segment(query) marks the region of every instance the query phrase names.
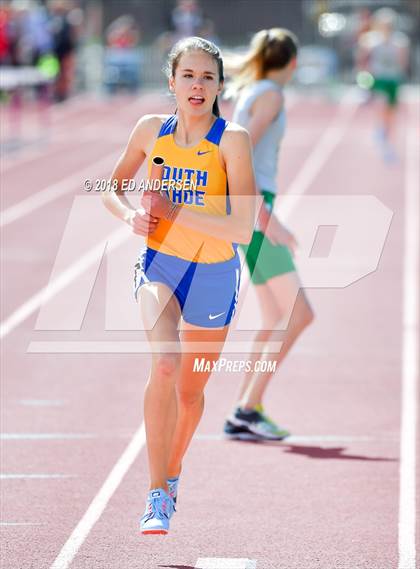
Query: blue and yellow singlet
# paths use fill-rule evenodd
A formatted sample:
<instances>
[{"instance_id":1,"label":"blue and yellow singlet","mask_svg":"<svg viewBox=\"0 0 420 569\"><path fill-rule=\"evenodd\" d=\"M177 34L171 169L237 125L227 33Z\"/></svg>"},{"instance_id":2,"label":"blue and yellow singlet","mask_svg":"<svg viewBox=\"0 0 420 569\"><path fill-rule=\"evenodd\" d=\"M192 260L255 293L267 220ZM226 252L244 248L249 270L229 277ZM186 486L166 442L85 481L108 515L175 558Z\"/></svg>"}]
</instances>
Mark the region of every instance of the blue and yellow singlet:
<instances>
[{"instance_id":1,"label":"blue and yellow singlet","mask_svg":"<svg viewBox=\"0 0 420 569\"><path fill-rule=\"evenodd\" d=\"M161 156L164 160L163 186L172 202L196 211L212 215L224 216L229 214L230 208L226 173L221 164L219 156L219 144L227 123L220 117L216 119L206 137L193 147L187 148L178 146L173 138L177 123L177 115L168 118L162 126L149 159L149 174L153 156ZM161 218L156 230L147 238L147 247L165 254L200 263L217 263L233 259L237 248L230 242Z\"/></svg>"}]
</instances>

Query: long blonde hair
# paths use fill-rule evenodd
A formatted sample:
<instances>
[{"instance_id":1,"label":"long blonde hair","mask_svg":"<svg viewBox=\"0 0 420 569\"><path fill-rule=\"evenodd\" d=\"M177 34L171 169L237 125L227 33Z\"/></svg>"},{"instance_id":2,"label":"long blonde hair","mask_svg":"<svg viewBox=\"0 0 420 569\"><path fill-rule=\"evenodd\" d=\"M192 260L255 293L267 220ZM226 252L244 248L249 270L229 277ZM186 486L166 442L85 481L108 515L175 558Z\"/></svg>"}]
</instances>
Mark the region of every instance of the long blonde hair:
<instances>
[{"instance_id":1,"label":"long blonde hair","mask_svg":"<svg viewBox=\"0 0 420 569\"><path fill-rule=\"evenodd\" d=\"M225 63L226 71L232 78L228 84L226 92L226 96L228 97L237 95L239 91L254 81L263 79L269 70L276 69L281 69L287 66L292 59L297 56L298 46L298 39L291 31L281 28L274 28L267 30L262 30L258 32L253 36L248 50L243 56L225 56Z\"/></svg>"}]
</instances>

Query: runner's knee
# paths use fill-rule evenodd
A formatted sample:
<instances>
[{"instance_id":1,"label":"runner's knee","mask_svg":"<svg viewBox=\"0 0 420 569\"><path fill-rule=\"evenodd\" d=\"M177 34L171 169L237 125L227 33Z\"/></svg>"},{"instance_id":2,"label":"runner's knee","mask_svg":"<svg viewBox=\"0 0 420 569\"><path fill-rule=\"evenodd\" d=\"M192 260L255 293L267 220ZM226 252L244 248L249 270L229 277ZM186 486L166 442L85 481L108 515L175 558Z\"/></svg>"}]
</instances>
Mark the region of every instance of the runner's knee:
<instances>
[{"instance_id":1,"label":"runner's knee","mask_svg":"<svg viewBox=\"0 0 420 569\"><path fill-rule=\"evenodd\" d=\"M171 376L179 370L181 363L181 359L179 354L173 353L175 354L159 354L154 362L154 369L157 374L161 377L167 377Z\"/></svg>"}]
</instances>

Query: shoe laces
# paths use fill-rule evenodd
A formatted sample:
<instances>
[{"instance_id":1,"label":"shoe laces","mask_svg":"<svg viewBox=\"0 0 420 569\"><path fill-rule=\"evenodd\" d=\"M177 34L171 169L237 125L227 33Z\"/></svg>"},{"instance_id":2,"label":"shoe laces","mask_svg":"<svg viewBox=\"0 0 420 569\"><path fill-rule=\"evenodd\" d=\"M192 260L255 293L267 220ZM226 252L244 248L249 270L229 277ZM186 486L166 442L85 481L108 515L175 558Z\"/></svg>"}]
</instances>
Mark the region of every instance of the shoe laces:
<instances>
[{"instance_id":1,"label":"shoe laces","mask_svg":"<svg viewBox=\"0 0 420 569\"><path fill-rule=\"evenodd\" d=\"M257 405L254 409L259 413L263 420L264 428L268 431L283 435L288 433L288 431L282 427L281 427L266 414L262 405Z\"/></svg>"},{"instance_id":2,"label":"shoe laces","mask_svg":"<svg viewBox=\"0 0 420 569\"><path fill-rule=\"evenodd\" d=\"M179 481L179 477L176 478L168 480L168 493L169 495L172 499L174 503L173 505L174 507L175 512L176 511L175 504L176 504L177 494L178 485Z\"/></svg>"},{"instance_id":3,"label":"shoe laces","mask_svg":"<svg viewBox=\"0 0 420 569\"><path fill-rule=\"evenodd\" d=\"M259 413L265 422L276 428L278 428L278 425L266 414L262 405L257 405L254 409Z\"/></svg>"},{"instance_id":4,"label":"shoe laces","mask_svg":"<svg viewBox=\"0 0 420 569\"><path fill-rule=\"evenodd\" d=\"M143 518L144 521L147 521L153 518L164 519L169 517L167 510L167 500L166 500L160 496L156 497L148 498L147 511L144 515Z\"/></svg>"}]
</instances>

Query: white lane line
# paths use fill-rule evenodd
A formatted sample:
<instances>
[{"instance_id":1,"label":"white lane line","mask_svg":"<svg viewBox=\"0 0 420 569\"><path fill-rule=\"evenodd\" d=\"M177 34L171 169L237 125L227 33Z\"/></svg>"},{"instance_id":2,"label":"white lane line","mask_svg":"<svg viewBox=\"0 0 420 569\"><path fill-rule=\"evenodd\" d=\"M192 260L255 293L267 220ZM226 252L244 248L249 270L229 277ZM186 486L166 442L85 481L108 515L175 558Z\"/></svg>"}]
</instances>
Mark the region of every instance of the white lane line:
<instances>
[{"instance_id":1,"label":"white lane line","mask_svg":"<svg viewBox=\"0 0 420 569\"><path fill-rule=\"evenodd\" d=\"M103 485L92 501L87 510L81 519L49 569L67 569L71 564L78 551L83 544L89 533L102 514L111 498L119 486L128 471L142 449L146 442L145 426L143 421L141 425L136 431L128 445L108 476Z\"/></svg>"},{"instance_id":2,"label":"white lane line","mask_svg":"<svg viewBox=\"0 0 420 569\"><path fill-rule=\"evenodd\" d=\"M0 474L0 480L18 480L25 479L23 480L32 479L59 479L76 478L76 475L54 474L9 474L3 473L5 474Z\"/></svg>"},{"instance_id":3,"label":"white lane line","mask_svg":"<svg viewBox=\"0 0 420 569\"><path fill-rule=\"evenodd\" d=\"M83 136L71 129L68 124L63 124L56 121L51 126L51 131L47 133L48 138L44 147L38 148L29 147L25 152L25 150L17 156L11 156L3 157L8 161L2 160L0 171L3 174L16 167L20 167L26 163L42 158L46 157L57 150L57 144L71 142L73 140L83 140ZM122 108L118 108L114 116L120 123L121 117L128 116L142 101L136 98L125 104ZM101 117L85 124L83 129L88 129L95 132L104 125L104 119ZM82 112L88 109L90 104L94 116L96 106L100 110L105 110L100 101L95 104L95 100L88 102L85 108L81 107ZM108 123L108 132L113 130L112 126ZM129 128L125 134L128 135ZM66 151L71 152L72 148ZM79 112L77 108L74 111ZM97 136L96 140L100 139Z\"/></svg>"},{"instance_id":4,"label":"white lane line","mask_svg":"<svg viewBox=\"0 0 420 569\"><path fill-rule=\"evenodd\" d=\"M44 523L39 523L21 522L0 522L0 526L6 527L9 526L36 526L47 525Z\"/></svg>"},{"instance_id":5,"label":"white lane line","mask_svg":"<svg viewBox=\"0 0 420 569\"><path fill-rule=\"evenodd\" d=\"M64 271L53 281L49 283L34 295L7 318L4 322L0 324L0 339L7 335L36 311L43 303L48 301L65 288L79 276L83 274L100 257L102 256L106 245L108 250L112 250L128 239L131 235L128 226L124 226L111 233L105 240L101 240L99 244L90 249L76 262L71 265Z\"/></svg>"},{"instance_id":6,"label":"white lane line","mask_svg":"<svg viewBox=\"0 0 420 569\"><path fill-rule=\"evenodd\" d=\"M0 440L5 441L17 440L21 441L28 440L32 441L39 440L74 440L91 439L99 437L95 434L85 433L80 434L76 433L0 433Z\"/></svg>"},{"instance_id":7,"label":"white lane line","mask_svg":"<svg viewBox=\"0 0 420 569\"><path fill-rule=\"evenodd\" d=\"M292 444L323 443L382 443L386 444L391 443L398 443L399 439L397 435L393 436L375 436L330 435L293 435L277 443L285 445ZM57 440L79 440L100 438L102 435L87 433L88 434L66 433L4 433L0 435L0 440L11 441L23 441L27 440L32 441ZM194 440L205 441L225 441L231 439L220 433L214 434L198 434L194 435ZM131 434L117 434L113 433L112 436L117 436L121 438L131 438Z\"/></svg>"},{"instance_id":8,"label":"white lane line","mask_svg":"<svg viewBox=\"0 0 420 569\"><path fill-rule=\"evenodd\" d=\"M0 227L6 226L16 221L40 208L45 205L71 192L83 190L83 183L85 179L95 179L100 177L97 172L110 174L115 162L121 153L121 151L113 151L106 156L71 175L35 193L29 197L6 209L0 215Z\"/></svg>"},{"instance_id":9,"label":"white lane line","mask_svg":"<svg viewBox=\"0 0 420 569\"><path fill-rule=\"evenodd\" d=\"M60 407L65 405L67 403L63 400L58 400L38 399L23 399L18 401L19 404L24 406L47 407Z\"/></svg>"},{"instance_id":10,"label":"white lane line","mask_svg":"<svg viewBox=\"0 0 420 569\"><path fill-rule=\"evenodd\" d=\"M419 336L418 332L419 288L418 282L419 268L419 221L418 217L419 207L420 177L419 158L419 139L415 128L407 127L406 140L405 213L404 242L404 263L402 331L403 335L402 354L402 382L401 415L399 515L399 569L415 569L416 565L416 446L418 383L418 350Z\"/></svg>"},{"instance_id":11,"label":"white lane line","mask_svg":"<svg viewBox=\"0 0 420 569\"><path fill-rule=\"evenodd\" d=\"M280 441L260 441L272 443L276 442L280 445L300 444L315 443L381 443L398 442L398 437L376 437L368 436L334 435L319 435L315 436L305 435L292 435ZM194 440L207 441L226 441L233 440L223 434L199 434L194 436Z\"/></svg>"},{"instance_id":12,"label":"white lane line","mask_svg":"<svg viewBox=\"0 0 420 569\"><path fill-rule=\"evenodd\" d=\"M199 558L195 565L195 569L257 569L257 561L244 558Z\"/></svg>"},{"instance_id":13,"label":"white lane line","mask_svg":"<svg viewBox=\"0 0 420 569\"><path fill-rule=\"evenodd\" d=\"M297 174L283 195L302 195L309 189L319 173L330 157L335 148L339 145L355 113L361 104L354 99L354 95L350 90L341 100L338 106L338 117L334 116L329 125L316 145L315 150L311 153L303 164L299 169ZM297 205L297 201L287 201L283 203L280 195L275 207L275 212L281 219L286 220L291 214L293 210Z\"/></svg>"}]
</instances>

